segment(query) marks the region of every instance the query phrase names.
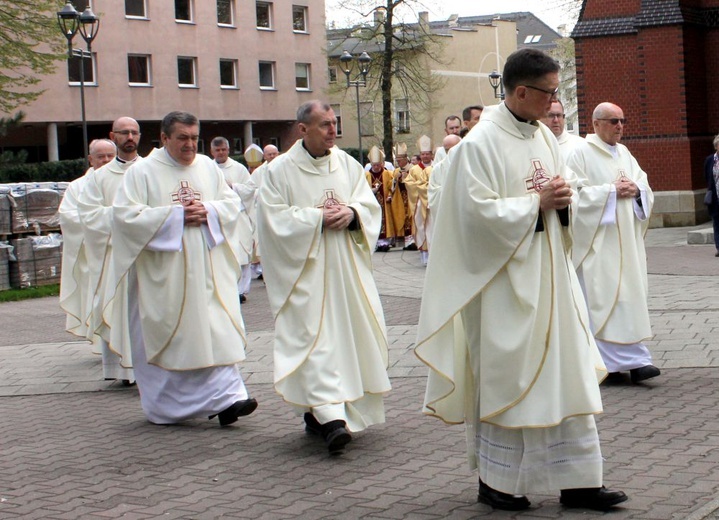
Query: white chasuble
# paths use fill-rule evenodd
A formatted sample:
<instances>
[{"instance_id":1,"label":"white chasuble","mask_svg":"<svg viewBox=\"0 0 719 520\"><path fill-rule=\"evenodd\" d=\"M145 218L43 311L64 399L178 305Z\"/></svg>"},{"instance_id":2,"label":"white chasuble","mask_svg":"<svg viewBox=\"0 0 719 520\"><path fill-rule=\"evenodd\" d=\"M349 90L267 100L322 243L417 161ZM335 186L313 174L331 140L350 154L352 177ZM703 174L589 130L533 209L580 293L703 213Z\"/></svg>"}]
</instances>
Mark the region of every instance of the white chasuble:
<instances>
[{"instance_id":1,"label":"white chasuble","mask_svg":"<svg viewBox=\"0 0 719 520\"><path fill-rule=\"evenodd\" d=\"M116 284L126 278L132 269L137 278L137 304L147 363L169 370L190 370L234 364L245 359L244 330L236 287L240 272L240 259L247 256L251 242L251 229L238 197L229 187L215 162L205 156L197 155L193 163L187 167L175 163L163 149L157 149L145 160L129 169L113 206L113 272ZM208 224L198 227L182 225L182 204L192 199L201 201L209 211ZM125 293L118 291L113 296L126 301L114 301L112 307L112 334L129 334L128 304ZM168 235L176 247L160 247L159 235ZM216 239L210 229L212 218L218 222L220 239ZM179 224L179 228L165 225L172 221Z\"/></svg>"},{"instance_id":2,"label":"white chasuble","mask_svg":"<svg viewBox=\"0 0 719 520\"><path fill-rule=\"evenodd\" d=\"M564 177L573 188L576 180L563 163L556 140L546 126L518 122L503 104L496 108L487 107L480 121L453 154L435 224L434 240L428 265L418 329L416 355L430 367L423 411L451 423L467 422L470 463L475 466L474 431L477 420L505 428L551 428L572 416L601 413L602 407L598 383L606 373L588 324L585 302L569 257L571 234L556 211L540 212L538 189L557 174Z\"/></svg>"},{"instance_id":3,"label":"white chasuble","mask_svg":"<svg viewBox=\"0 0 719 520\"><path fill-rule=\"evenodd\" d=\"M78 209L85 236L86 252L90 269L90 284L92 307L88 326L91 332L100 335L106 343L110 341L110 333L108 325L103 319L103 312L106 292L111 281L108 275L112 252L112 206L114 199L122 184L125 171L133 164L142 160L139 156L135 161L122 163L116 158L94 172L89 176L78 202ZM117 354L121 354L121 346L114 348ZM124 366L131 367L131 362L126 362Z\"/></svg>"},{"instance_id":4,"label":"white chasuble","mask_svg":"<svg viewBox=\"0 0 719 520\"><path fill-rule=\"evenodd\" d=\"M59 300L60 306L66 314L66 331L83 338L88 337L87 328L91 306L88 296L89 288L89 268L85 251L84 234L78 211L78 199L87 181L88 175L95 170L91 167L85 174L69 183L58 210L63 240L62 262L60 296Z\"/></svg>"},{"instance_id":5,"label":"white chasuble","mask_svg":"<svg viewBox=\"0 0 719 520\"><path fill-rule=\"evenodd\" d=\"M311 409L321 423L337 419L345 420L350 431L359 431L372 424L384 421L382 394L391 389L386 370L388 358L385 324L381 304L372 273L371 258L381 226L381 210L367 182L361 165L335 146L327 156L315 160L307 153L300 140L287 152L270 163L264 174L258 204L259 238L263 248L263 263L270 305L275 316L275 348L274 355L275 387L279 394L299 412ZM332 204L347 205L355 211L360 225L355 231L323 229L323 207Z\"/></svg>"},{"instance_id":6,"label":"white chasuble","mask_svg":"<svg viewBox=\"0 0 719 520\"><path fill-rule=\"evenodd\" d=\"M575 239L572 254L574 265L581 272L593 329L597 339L613 343L631 345L652 337L648 308L648 284L644 238L648 225L654 198L645 173L625 146L617 143L615 158L607 144L594 134L589 134L582 146L576 147L567 164L579 177L579 207L574 219ZM624 177L631 179L641 190L641 205L632 198L617 198L613 183Z\"/></svg>"}]
</instances>

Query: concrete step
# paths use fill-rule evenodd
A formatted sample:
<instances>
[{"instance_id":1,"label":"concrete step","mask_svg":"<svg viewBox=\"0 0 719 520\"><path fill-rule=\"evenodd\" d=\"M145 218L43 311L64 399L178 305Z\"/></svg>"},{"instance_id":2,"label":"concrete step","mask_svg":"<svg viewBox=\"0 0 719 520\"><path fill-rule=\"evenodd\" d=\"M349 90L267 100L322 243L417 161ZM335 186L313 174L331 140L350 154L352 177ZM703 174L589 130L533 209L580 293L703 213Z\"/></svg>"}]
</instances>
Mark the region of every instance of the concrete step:
<instances>
[{"instance_id":1,"label":"concrete step","mask_svg":"<svg viewBox=\"0 0 719 520\"><path fill-rule=\"evenodd\" d=\"M704 244L714 244L713 235L713 227L708 228L702 229L689 231L687 234L687 244L691 245Z\"/></svg>"}]
</instances>

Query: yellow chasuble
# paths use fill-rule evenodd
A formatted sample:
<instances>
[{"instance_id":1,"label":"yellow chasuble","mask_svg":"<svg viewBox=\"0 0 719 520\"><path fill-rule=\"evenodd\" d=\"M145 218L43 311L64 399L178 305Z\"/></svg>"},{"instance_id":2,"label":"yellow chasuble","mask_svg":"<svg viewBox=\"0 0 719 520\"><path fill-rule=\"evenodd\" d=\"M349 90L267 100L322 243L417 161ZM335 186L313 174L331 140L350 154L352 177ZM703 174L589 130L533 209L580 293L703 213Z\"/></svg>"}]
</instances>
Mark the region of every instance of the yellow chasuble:
<instances>
[{"instance_id":1,"label":"yellow chasuble","mask_svg":"<svg viewBox=\"0 0 719 520\"><path fill-rule=\"evenodd\" d=\"M453 154L435 223L434 240L429 260L418 328L416 355L430 367L424 411L451 423L467 422L470 461L475 465L473 428L477 420L506 428L549 428L572 416L600 413L602 408L598 382L607 373L590 331L584 299L570 259L571 230L561 224L557 211L539 212L539 188L555 175L562 175L572 187L577 181L565 167L556 140L545 125L518 122L504 105L486 108L480 121Z\"/></svg>"},{"instance_id":2,"label":"yellow chasuble","mask_svg":"<svg viewBox=\"0 0 719 520\"><path fill-rule=\"evenodd\" d=\"M405 179L405 185L407 189L410 206L410 210L414 216L415 232L415 241L418 247L423 250L427 250L429 215L428 192L429 182L432 171L432 166L427 166L423 168L419 165L415 165L410 169L409 173Z\"/></svg>"},{"instance_id":3,"label":"yellow chasuble","mask_svg":"<svg viewBox=\"0 0 719 520\"><path fill-rule=\"evenodd\" d=\"M263 249L263 264L270 305L275 317L275 349L274 354L275 388L285 401L305 410L339 403L344 408L340 416L318 417L321 422L338 418L345 420L350 431L359 431L372 424L385 421L381 395L391 389L387 374L388 354L385 324L381 304L372 274L371 255L376 244L381 222L381 210L366 180L362 165L335 146L327 156L313 159L298 140L289 151L271 162L264 174L258 202L259 239ZM356 212L360 227L354 231L323 229L323 207L334 204L348 205Z\"/></svg>"},{"instance_id":4,"label":"yellow chasuble","mask_svg":"<svg viewBox=\"0 0 719 520\"><path fill-rule=\"evenodd\" d=\"M129 169L113 206L113 270L115 287L133 271L137 279L139 311L147 362L167 370L189 370L234 364L245 359L245 337L236 285L240 272L240 258L247 258L251 245L251 230L249 219L241 210L239 197L230 189L215 162L204 155L198 155L189 167L174 163L163 149L155 149L149 157ZM189 199L196 199L216 211L224 241L212 247L201 227L185 226L181 233L182 251L155 251L147 247L164 224L173 209ZM113 335L128 332L126 292L118 291L114 293L111 322Z\"/></svg>"},{"instance_id":5,"label":"yellow chasuble","mask_svg":"<svg viewBox=\"0 0 719 520\"><path fill-rule=\"evenodd\" d=\"M652 209L654 198L645 173L626 147L620 143L616 145L617 158L613 156L608 145L593 133L570 154L568 165L579 177L579 207L574 224L576 236L572 256L575 267L582 270L589 311L597 339L618 344L633 344L652 337L648 308L648 283L644 239ZM613 183L625 176L643 189L641 210L642 220L634 213L637 202L633 199L617 198L612 222L603 223Z\"/></svg>"}]
</instances>

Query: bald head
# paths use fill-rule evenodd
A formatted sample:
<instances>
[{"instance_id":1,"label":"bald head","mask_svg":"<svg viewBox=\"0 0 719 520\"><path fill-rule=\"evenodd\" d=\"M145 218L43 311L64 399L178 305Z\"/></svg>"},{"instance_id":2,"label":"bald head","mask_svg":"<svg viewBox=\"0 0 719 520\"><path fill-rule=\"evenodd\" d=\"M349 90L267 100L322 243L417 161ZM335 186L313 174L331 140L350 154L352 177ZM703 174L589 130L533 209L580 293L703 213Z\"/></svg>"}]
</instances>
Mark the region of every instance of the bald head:
<instances>
[{"instance_id":1,"label":"bald head","mask_svg":"<svg viewBox=\"0 0 719 520\"><path fill-rule=\"evenodd\" d=\"M269 144L263 148L263 156L266 162L270 162L279 155L279 151L277 147L273 145Z\"/></svg>"},{"instance_id":2,"label":"bald head","mask_svg":"<svg viewBox=\"0 0 719 520\"><path fill-rule=\"evenodd\" d=\"M445 151L448 152L451 148L455 146L461 142L461 138L458 135L452 134L446 136L443 140L442 145Z\"/></svg>"},{"instance_id":3,"label":"bald head","mask_svg":"<svg viewBox=\"0 0 719 520\"><path fill-rule=\"evenodd\" d=\"M125 161L133 160L137 155L137 150L140 139L140 128L137 121L130 117L121 117L113 122L112 129L110 133L110 139L116 144L118 156Z\"/></svg>"},{"instance_id":4,"label":"bald head","mask_svg":"<svg viewBox=\"0 0 719 520\"><path fill-rule=\"evenodd\" d=\"M603 102L596 107L593 113L593 125L595 134L603 141L612 146L616 145L622 138L625 121L623 110L618 106L612 103L607 102Z\"/></svg>"}]
</instances>

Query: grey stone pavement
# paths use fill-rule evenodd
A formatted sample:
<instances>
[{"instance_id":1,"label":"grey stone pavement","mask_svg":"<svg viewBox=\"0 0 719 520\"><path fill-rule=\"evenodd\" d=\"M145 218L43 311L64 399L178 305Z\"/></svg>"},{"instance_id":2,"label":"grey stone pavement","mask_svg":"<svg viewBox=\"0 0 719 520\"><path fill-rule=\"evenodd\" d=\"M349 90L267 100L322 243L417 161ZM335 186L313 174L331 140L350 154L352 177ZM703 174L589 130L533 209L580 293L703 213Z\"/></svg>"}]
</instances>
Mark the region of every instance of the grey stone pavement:
<instances>
[{"instance_id":1,"label":"grey stone pavement","mask_svg":"<svg viewBox=\"0 0 719 520\"><path fill-rule=\"evenodd\" d=\"M449 426L420 414L426 371L412 354L424 272L416 252L395 251L374 255L375 274L384 304L391 346L391 376L393 389L386 398L387 423L358 434L343 455L330 457L319 440L304 434L300 418L295 417L272 389L272 322L262 281L255 281L244 311L249 341L248 358L242 369L250 390L261 404L256 412L228 428L220 428L216 421L193 421L177 426L155 426L144 420L136 389L103 381L99 357L91 353L89 346L63 331L64 319L55 297L0 305L0 519L152 519L157 518L348 519L593 518L604 514L561 508L556 496L530 496L532 509L519 513L497 512L476 502L477 476L467 468L463 426ZM719 261L710 245L687 245L688 228L651 230L647 234L651 317L655 336L649 343L663 376L641 385L622 384L602 385L605 411L598 419L605 465L605 485L625 490L631 499L607 516L618 519L719 519Z\"/></svg>"}]
</instances>

